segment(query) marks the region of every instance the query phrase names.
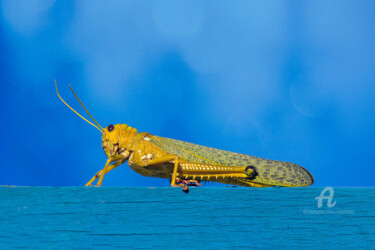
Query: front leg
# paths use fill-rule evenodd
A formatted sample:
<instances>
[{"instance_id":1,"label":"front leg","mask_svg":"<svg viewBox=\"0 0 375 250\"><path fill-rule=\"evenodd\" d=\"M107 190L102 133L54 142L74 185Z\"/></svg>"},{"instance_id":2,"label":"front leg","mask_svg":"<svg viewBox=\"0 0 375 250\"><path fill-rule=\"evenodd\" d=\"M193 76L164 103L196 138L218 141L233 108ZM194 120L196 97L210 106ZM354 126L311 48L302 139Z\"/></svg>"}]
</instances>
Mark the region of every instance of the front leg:
<instances>
[{"instance_id":1,"label":"front leg","mask_svg":"<svg viewBox=\"0 0 375 250\"><path fill-rule=\"evenodd\" d=\"M117 167L121 165L125 162L125 159L117 161L113 164L109 165L106 172L107 173L111 171ZM92 183L103 174L104 170L103 168L102 170L98 171L95 175L85 186L92 186Z\"/></svg>"},{"instance_id":2,"label":"front leg","mask_svg":"<svg viewBox=\"0 0 375 250\"><path fill-rule=\"evenodd\" d=\"M171 186L174 187L178 187L181 185L176 185L176 178L178 167L178 156L174 155L167 155L159 158L153 159L148 161L148 165L153 165L162 163L169 162L173 161L174 163L174 167L172 175Z\"/></svg>"},{"instance_id":3,"label":"front leg","mask_svg":"<svg viewBox=\"0 0 375 250\"><path fill-rule=\"evenodd\" d=\"M112 170L118 166L124 163L129 155L129 153L130 152L126 151L121 154L115 155L114 155L108 158L106 162L105 167L94 176L86 185L87 186L91 185L91 184L95 179L99 177L99 179L97 183L97 186L101 186L104 176L106 173ZM115 162L114 164L110 165L109 164L113 162Z\"/></svg>"}]
</instances>

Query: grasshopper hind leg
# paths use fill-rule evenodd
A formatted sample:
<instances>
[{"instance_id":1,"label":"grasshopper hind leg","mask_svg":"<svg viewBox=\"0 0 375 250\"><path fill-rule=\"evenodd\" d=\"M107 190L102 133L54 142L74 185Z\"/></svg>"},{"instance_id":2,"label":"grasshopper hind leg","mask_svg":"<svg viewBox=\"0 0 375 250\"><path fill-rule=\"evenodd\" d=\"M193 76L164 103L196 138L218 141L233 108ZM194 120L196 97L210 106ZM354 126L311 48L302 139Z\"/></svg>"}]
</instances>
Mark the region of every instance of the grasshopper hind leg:
<instances>
[{"instance_id":1,"label":"grasshopper hind leg","mask_svg":"<svg viewBox=\"0 0 375 250\"><path fill-rule=\"evenodd\" d=\"M247 179L251 180L255 179L256 176L258 176L258 172L257 172L255 167L253 166L247 166L245 170L245 174L249 176L248 177Z\"/></svg>"},{"instance_id":2,"label":"grasshopper hind leg","mask_svg":"<svg viewBox=\"0 0 375 250\"><path fill-rule=\"evenodd\" d=\"M182 191L186 193L189 193L189 186L193 186L197 187L201 185L202 184L198 181L193 179L188 179L180 178L176 177L175 182L175 186L179 186L182 187ZM172 185L172 181L171 179L171 183Z\"/></svg>"},{"instance_id":3,"label":"grasshopper hind leg","mask_svg":"<svg viewBox=\"0 0 375 250\"><path fill-rule=\"evenodd\" d=\"M189 193L189 189L187 185L185 186L183 186L182 191L186 193Z\"/></svg>"}]
</instances>

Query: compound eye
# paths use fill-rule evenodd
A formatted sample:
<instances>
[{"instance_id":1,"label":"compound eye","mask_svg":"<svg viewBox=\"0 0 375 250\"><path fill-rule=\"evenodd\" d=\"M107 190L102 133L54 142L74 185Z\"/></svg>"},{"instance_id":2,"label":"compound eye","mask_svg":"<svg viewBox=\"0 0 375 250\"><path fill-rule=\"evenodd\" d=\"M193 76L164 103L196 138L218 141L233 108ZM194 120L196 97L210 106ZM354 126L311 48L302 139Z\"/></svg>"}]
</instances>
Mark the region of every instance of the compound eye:
<instances>
[{"instance_id":1,"label":"compound eye","mask_svg":"<svg viewBox=\"0 0 375 250\"><path fill-rule=\"evenodd\" d=\"M113 126L115 125L109 125L107 128L107 129L109 132L113 131L115 127Z\"/></svg>"}]
</instances>

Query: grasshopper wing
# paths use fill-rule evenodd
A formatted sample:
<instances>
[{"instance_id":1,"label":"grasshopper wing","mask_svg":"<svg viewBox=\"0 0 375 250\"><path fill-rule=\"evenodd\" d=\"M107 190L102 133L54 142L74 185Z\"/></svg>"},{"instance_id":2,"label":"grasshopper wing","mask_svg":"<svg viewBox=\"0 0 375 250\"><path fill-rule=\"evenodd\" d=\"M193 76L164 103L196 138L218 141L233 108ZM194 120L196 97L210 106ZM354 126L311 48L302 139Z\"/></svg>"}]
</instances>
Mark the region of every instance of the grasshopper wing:
<instances>
[{"instance_id":1,"label":"grasshopper wing","mask_svg":"<svg viewBox=\"0 0 375 250\"><path fill-rule=\"evenodd\" d=\"M186 161L208 164L217 164L227 166L241 167L246 166L251 166L255 168L256 175L251 178L250 182L274 186L298 187L308 186L314 183L314 178L310 172L304 168L296 164L281 161L269 160L252 156L203 146L173 139L156 136L150 137L150 142L164 151L170 154L178 155L182 159ZM244 181L250 181L245 179L244 179Z\"/></svg>"}]
</instances>

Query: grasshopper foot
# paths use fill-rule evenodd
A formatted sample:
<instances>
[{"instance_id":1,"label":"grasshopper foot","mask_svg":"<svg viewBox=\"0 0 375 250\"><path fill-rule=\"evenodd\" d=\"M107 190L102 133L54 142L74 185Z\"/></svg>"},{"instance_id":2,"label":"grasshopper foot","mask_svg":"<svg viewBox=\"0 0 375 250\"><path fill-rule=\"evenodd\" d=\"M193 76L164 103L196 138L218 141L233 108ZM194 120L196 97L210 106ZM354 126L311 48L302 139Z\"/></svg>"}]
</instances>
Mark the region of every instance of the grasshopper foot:
<instances>
[{"instance_id":1,"label":"grasshopper foot","mask_svg":"<svg viewBox=\"0 0 375 250\"><path fill-rule=\"evenodd\" d=\"M182 187L182 191L186 193L189 193L189 189L187 185L185 185Z\"/></svg>"}]
</instances>

